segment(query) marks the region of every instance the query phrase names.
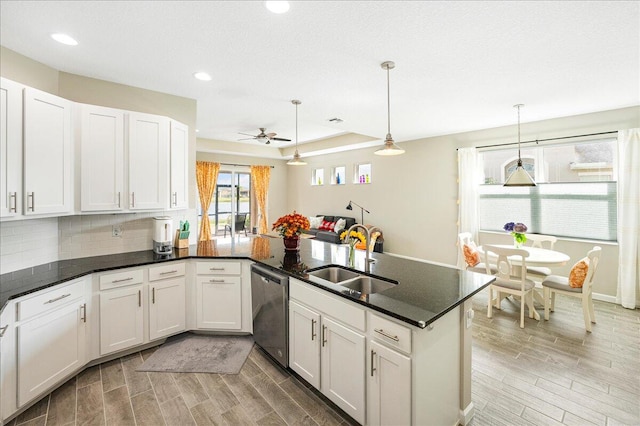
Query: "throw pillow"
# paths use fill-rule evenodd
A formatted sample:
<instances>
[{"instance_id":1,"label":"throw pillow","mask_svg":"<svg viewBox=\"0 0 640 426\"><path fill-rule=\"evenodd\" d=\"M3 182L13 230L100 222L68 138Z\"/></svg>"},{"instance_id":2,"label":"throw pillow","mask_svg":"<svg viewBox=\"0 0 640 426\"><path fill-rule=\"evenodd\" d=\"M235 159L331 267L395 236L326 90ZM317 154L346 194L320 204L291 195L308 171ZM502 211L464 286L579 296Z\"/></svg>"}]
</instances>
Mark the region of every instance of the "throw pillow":
<instances>
[{"instance_id":1,"label":"throw pillow","mask_svg":"<svg viewBox=\"0 0 640 426\"><path fill-rule=\"evenodd\" d=\"M466 264L470 267L476 266L480 261L479 254L475 249L475 248L465 244L463 247L463 251L465 259Z\"/></svg>"},{"instance_id":2,"label":"throw pillow","mask_svg":"<svg viewBox=\"0 0 640 426\"><path fill-rule=\"evenodd\" d=\"M324 216L311 216L313 217L308 217L310 224L310 228L314 229L318 229L322 223Z\"/></svg>"},{"instance_id":3,"label":"throw pillow","mask_svg":"<svg viewBox=\"0 0 640 426\"><path fill-rule=\"evenodd\" d=\"M575 263L570 272L568 282L570 287L575 288L582 288L588 272L589 264L589 259L586 257Z\"/></svg>"},{"instance_id":4,"label":"throw pillow","mask_svg":"<svg viewBox=\"0 0 640 426\"><path fill-rule=\"evenodd\" d=\"M341 218L337 220L334 228L334 232L339 233L343 230L345 229L346 221L346 220Z\"/></svg>"},{"instance_id":5,"label":"throw pillow","mask_svg":"<svg viewBox=\"0 0 640 426\"><path fill-rule=\"evenodd\" d=\"M320 225L318 229L320 230L327 231L333 231L335 226L336 222L332 222L325 220L323 220L321 225Z\"/></svg>"}]
</instances>

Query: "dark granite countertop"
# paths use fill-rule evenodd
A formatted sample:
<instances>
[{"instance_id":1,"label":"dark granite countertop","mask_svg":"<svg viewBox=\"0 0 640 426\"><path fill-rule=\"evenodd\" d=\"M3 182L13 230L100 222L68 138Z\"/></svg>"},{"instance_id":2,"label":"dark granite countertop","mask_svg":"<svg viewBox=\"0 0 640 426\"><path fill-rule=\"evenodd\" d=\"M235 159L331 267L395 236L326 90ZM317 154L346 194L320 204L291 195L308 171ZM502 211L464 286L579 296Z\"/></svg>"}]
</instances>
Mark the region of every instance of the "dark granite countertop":
<instances>
[{"instance_id":1,"label":"dark granite countertop","mask_svg":"<svg viewBox=\"0 0 640 426\"><path fill-rule=\"evenodd\" d=\"M372 253L371 257L376 260L371 266L371 275L397 281L398 285L380 293L365 295L351 292L340 286L309 281L305 271L330 265L347 266L348 246L326 243L309 239L302 239L299 253L285 253L281 238L255 237L240 240L218 240L179 250L175 249L171 255L159 256L150 250L58 261L0 275L0 308L4 308L7 301L33 292L93 273L129 267L133 267L194 258L230 258L249 259L278 270L357 303L394 317L417 327L424 328L484 288L493 281L494 277L420 261L379 253ZM356 270L364 271L364 251L356 251Z\"/></svg>"}]
</instances>

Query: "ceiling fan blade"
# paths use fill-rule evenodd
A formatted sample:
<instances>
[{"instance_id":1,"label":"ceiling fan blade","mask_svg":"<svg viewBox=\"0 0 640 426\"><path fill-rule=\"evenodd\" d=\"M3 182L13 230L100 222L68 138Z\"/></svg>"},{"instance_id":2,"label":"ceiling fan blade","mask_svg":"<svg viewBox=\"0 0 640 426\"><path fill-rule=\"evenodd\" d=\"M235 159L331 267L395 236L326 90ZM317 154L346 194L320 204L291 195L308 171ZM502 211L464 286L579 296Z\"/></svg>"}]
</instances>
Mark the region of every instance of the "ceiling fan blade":
<instances>
[{"instance_id":1,"label":"ceiling fan blade","mask_svg":"<svg viewBox=\"0 0 640 426\"><path fill-rule=\"evenodd\" d=\"M289 139L282 138L278 138L272 137L274 138L270 138L271 140L278 141L292 141Z\"/></svg>"},{"instance_id":2,"label":"ceiling fan blade","mask_svg":"<svg viewBox=\"0 0 640 426\"><path fill-rule=\"evenodd\" d=\"M249 140L253 140L256 138L254 137L249 137L251 138L246 138L238 139L238 141Z\"/></svg>"},{"instance_id":3,"label":"ceiling fan blade","mask_svg":"<svg viewBox=\"0 0 640 426\"><path fill-rule=\"evenodd\" d=\"M270 132L272 133L267 133L266 136L270 138L271 138L275 137L277 133L276 133Z\"/></svg>"},{"instance_id":4,"label":"ceiling fan blade","mask_svg":"<svg viewBox=\"0 0 640 426\"><path fill-rule=\"evenodd\" d=\"M240 132L238 132L238 134L254 137L254 138L257 137L253 135Z\"/></svg>"}]
</instances>

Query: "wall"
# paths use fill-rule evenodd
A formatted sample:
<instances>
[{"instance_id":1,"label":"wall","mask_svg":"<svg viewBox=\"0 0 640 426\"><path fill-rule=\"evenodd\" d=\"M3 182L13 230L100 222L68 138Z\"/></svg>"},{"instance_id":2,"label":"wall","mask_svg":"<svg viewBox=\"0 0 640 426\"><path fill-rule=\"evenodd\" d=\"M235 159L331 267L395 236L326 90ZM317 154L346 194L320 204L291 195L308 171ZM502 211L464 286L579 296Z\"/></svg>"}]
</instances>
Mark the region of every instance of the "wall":
<instances>
[{"instance_id":1,"label":"wall","mask_svg":"<svg viewBox=\"0 0 640 426\"><path fill-rule=\"evenodd\" d=\"M372 212L365 215L365 222L378 226L384 231L384 251L451 265L456 265L457 249L457 148L514 142L518 127L514 125L497 128L411 141L399 144L407 151L404 155L393 157L380 157L373 154L375 148L371 148L307 158L308 165L290 169L288 182L289 208L296 206L303 213L309 215L321 213L332 214L349 214L359 218L360 210L356 207L350 212L344 209L350 199ZM640 106L521 124L522 141L640 127ZM617 245L603 244L603 255L595 292L611 297L615 296L617 285ZM314 168L325 167L325 177L333 166L347 166L347 185L310 186L311 174ZM569 254L573 262L584 256L595 244L590 241L561 240L556 246ZM352 184L353 170L355 163L372 163L372 178L370 184L360 185ZM509 242L508 236L482 233L478 242ZM558 269L559 274L568 272L569 266ZM301 145L299 151L304 158L305 146Z\"/></svg>"},{"instance_id":2,"label":"wall","mask_svg":"<svg viewBox=\"0 0 640 426\"><path fill-rule=\"evenodd\" d=\"M56 70L41 63L28 58L0 45L0 75L11 80L16 81L40 90L57 95L58 94L59 72Z\"/></svg>"}]
</instances>

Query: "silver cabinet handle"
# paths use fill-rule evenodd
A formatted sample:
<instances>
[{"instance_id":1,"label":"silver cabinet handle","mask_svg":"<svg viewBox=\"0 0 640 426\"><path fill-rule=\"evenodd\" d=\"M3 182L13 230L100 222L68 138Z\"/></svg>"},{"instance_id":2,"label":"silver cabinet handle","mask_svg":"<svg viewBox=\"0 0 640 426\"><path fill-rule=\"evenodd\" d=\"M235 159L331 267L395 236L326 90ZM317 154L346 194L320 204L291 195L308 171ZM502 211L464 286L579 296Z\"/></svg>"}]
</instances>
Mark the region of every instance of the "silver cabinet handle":
<instances>
[{"instance_id":1,"label":"silver cabinet handle","mask_svg":"<svg viewBox=\"0 0 640 426\"><path fill-rule=\"evenodd\" d=\"M327 342L326 337L326 328L327 328L324 324L322 327L322 347L324 347Z\"/></svg>"},{"instance_id":2,"label":"silver cabinet handle","mask_svg":"<svg viewBox=\"0 0 640 426\"><path fill-rule=\"evenodd\" d=\"M179 271L176 270L173 270L169 271L161 272L160 275L164 275L176 273Z\"/></svg>"},{"instance_id":3,"label":"silver cabinet handle","mask_svg":"<svg viewBox=\"0 0 640 426\"><path fill-rule=\"evenodd\" d=\"M85 323L86 323L86 303L84 303L84 304L80 306L80 308L82 312L81 316L81 320Z\"/></svg>"},{"instance_id":4,"label":"silver cabinet handle","mask_svg":"<svg viewBox=\"0 0 640 426\"><path fill-rule=\"evenodd\" d=\"M121 206L121 192L118 192L117 195L118 202L117 203L119 209Z\"/></svg>"},{"instance_id":5,"label":"silver cabinet handle","mask_svg":"<svg viewBox=\"0 0 640 426\"><path fill-rule=\"evenodd\" d=\"M112 281L112 283L117 283L124 282L128 281L133 280L133 277L129 277L127 278L115 280Z\"/></svg>"},{"instance_id":6,"label":"silver cabinet handle","mask_svg":"<svg viewBox=\"0 0 640 426\"><path fill-rule=\"evenodd\" d=\"M219 268L213 267L208 269L211 271L223 271L225 270L224 266L223 268Z\"/></svg>"},{"instance_id":7,"label":"silver cabinet handle","mask_svg":"<svg viewBox=\"0 0 640 426\"><path fill-rule=\"evenodd\" d=\"M370 371L371 377L373 377L376 370L376 368L374 368L374 361L376 353L374 350L371 350L371 360Z\"/></svg>"},{"instance_id":8,"label":"silver cabinet handle","mask_svg":"<svg viewBox=\"0 0 640 426\"><path fill-rule=\"evenodd\" d=\"M155 304L155 288L152 288L152 304Z\"/></svg>"},{"instance_id":9,"label":"silver cabinet handle","mask_svg":"<svg viewBox=\"0 0 640 426\"><path fill-rule=\"evenodd\" d=\"M390 334L386 332L382 329L374 329L375 332L382 335L383 336L392 340L399 342L399 338L396 334L395 336Z\"/></svg>"},{"instance_id":10,"label":"silver cabinet handle","mask_svg":"<svg viewBox=\"0 0 640 426\"><path fill-rule=\"evenodd\" d=\"M224 283L227 282L223 279L210 279L209 282L212 283Z\"/></svg>"},{"instance_id":11,"label":"silver cabinet handle","mask_svg":"<svg viewBox=\"0 0 640 426\"><path fill-rule=\"evenodd\" d=\"M17 213L17 192L13 192L9 194L9 212L12 212ZM11 202L13 199L13 203Z\"/></svg>"},{"instance_id":12,"label":"silver cabinet handle","mask_svg":"<svg viewBox=\"0 0 640 426\"><path fill-rule=\"evenodd\" d=\"M27 193L27 210L29 210L33 212L35 212L35 193L33 192L29 193ZM29 199L31 199L31 205L29 205Z\"/></svg>"},{"instance_id":13,"label":"silver cabinet handle","mask_svg":"<svg viewBox=\"0 0 640 426\"><path fill-rule=\"evenodd\" d=\"M5 333L9 326L10 325L6 325L6 326L0 328L0 338L4 336Z\"/></svg>"},{"instance_id":14,"label":"silver cabinet handle","mask_svg":"<svg viewBox=\"0 0 640 426\"><path fill-rule=\"evenodd\" d=\"M71 296L70 292L69 294L65 294L53 299L51 299L43 303L44 304L54 303L55 302L65 298Z\"/></svg>"},{"instance_id":15,"label":"silver cabinet handle","mask_svg":"<svg viewBox=\"0 0 640 426\"><path fill-rule=\"evenodd\" d=\"M141 290L139 290L138 293L138 304L140 308L141 306Z\"/></svg>"},{"instance_id":16,"label":"silver cabinet handle","mask_svg":"<svg viewBox=\"0 0 640 426\"><path fill-rule=\"evenodd\" d=\"M135 194L133 191L131 194L131 201L132 199L131 207L135 207Z\"/></svg>"},{"instance_id":17,"label":"silver cabinet handle","mask_svg":"<svg viewBox=\"0 0 640 426\"><path fill-rule=\"evenodd\" d=\"M177 206L177 199L178 193L176 192L175 191L173 195L174 201L173 205L174 207Z\"/></svg>"},{"instance_id":18,"label":"silver cabinet handle","mask_svg":"<svg viewBox=\"0 0 640 426\"><path fill-rule=\"evenodd\" d=\"M311 322L311 340L314 341L316 336L315 329L316 320L312 319Z\"/></svg>"}]
</instances>

